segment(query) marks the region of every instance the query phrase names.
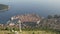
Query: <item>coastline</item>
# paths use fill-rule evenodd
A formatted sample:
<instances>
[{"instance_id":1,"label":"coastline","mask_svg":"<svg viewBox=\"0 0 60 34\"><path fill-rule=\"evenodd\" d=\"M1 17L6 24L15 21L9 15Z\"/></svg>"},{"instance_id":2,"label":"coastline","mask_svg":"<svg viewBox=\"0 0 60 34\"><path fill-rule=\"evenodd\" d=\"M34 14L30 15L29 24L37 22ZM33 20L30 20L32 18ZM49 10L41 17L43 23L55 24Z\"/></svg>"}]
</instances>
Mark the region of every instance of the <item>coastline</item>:
<instances>
[{"instance_id":1,"label":"coastline","mask_svg":"<svg viewBox=\"0 0 60 34\"><path fill-rule=\"evenodd\" d=\"M0 10L0 11L4 11L9 10L10 6L9 5L7 9L4 9Z\"/></svg>"}]
</instances>

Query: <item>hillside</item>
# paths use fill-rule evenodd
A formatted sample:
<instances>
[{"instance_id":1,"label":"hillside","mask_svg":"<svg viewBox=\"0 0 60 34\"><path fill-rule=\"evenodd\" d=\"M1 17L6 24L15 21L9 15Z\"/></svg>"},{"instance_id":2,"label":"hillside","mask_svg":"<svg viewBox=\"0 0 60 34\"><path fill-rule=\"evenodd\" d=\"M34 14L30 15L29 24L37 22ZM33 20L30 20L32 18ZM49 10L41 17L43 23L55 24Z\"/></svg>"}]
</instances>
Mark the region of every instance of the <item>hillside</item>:
<instances>
[{"instance_id":1,"label":"hillside","mask_svg":"<svg viewBox=\"0 0 60 34\"><path fill-rule=\"evenodd\" d=\"M45 31L22 31L21 33L18 31L19 34L22 34L20 33L25 34L58 34L60 33L53 32L47 31L49 32ZM15 34L13 32L7 31L0 31L0 34Z\"/></svg>"},{"instance_id":2,"label":"hillside","mask_svg":"<svg viewBox=\"0 0 60 34\"><path fill-rule=\"evenodd\" d=\"M56 16L52 18L48 19L49 18L43 18L36 15L30 14L25 14L27 15L22 15L14 16L11 18L18 20L16 19L20 19L22 22L22 28L32 28L32 29L36 28L40 29L38 28L45 29L49 29L53 30L60 31L60 18L55 18ZM38 21L40 20L40 22L38 24L37 21ZM16 23L17 23L17 22L16 21Z\"/></svg>"}]
</instances>

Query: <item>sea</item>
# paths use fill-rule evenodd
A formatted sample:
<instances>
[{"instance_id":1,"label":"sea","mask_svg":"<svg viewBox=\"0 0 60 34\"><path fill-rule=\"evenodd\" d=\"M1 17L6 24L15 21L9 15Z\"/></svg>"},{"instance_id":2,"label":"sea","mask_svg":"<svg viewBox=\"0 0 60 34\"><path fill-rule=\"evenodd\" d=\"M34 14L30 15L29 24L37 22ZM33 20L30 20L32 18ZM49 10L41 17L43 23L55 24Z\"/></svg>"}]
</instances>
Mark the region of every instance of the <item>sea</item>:
<instances>
[{"instance_id":1,"label":"sea","mask_svg":"<svg viewBox=\"0 0 60 34\"><path fill-rule=\"evenodd\" d=\"M38 16L47 17L48 15L52 15L59 14L60 16L60 0L0 0L0 4L4 4L9 6L9 7L8 11L4 11L0 12L0 23L6 24L5 23L9 20L10 20L11 17L16 15L27 14L33 14L34 13L40 15Z\"/></svg>"}]
</instances>

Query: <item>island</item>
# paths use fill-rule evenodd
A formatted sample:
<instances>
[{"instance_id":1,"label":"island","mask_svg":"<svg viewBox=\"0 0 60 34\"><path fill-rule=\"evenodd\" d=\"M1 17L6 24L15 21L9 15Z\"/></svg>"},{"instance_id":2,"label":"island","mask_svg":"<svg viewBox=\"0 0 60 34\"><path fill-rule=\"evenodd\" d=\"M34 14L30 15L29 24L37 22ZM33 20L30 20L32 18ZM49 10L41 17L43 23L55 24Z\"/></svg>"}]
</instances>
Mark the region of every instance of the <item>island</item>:
<instances>
[{"instance_id":1,"label":"island","mask_svg":"<svg viewBox=\"0 0 60 34\"><path fill-rule=\"evenodd\" d=\"M9 6L8 8L8 5L0 4L0 11L3 11L8 10Z\"/></svg>"}]
</instances>

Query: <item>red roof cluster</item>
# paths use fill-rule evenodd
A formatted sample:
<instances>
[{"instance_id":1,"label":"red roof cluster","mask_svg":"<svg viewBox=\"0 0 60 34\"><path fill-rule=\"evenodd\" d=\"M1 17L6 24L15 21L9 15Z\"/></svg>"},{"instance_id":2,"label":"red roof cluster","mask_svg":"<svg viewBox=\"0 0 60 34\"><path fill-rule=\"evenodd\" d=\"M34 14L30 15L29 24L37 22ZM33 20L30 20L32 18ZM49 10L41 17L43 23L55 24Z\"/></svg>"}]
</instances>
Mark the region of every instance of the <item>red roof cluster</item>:
<instances>
[{"instance_id":1,"label":"red roof cluster","mask_svg":"<svg viewBox=\"0 0 60 34\"><path fill-rule=\"evenodd\" d=\"M20 19L21 22L36 22L40 20L40 17L38 15L34 14L27 14L23 15L20 15L14 16L11 18L16 19Z\"/></svg>"}]
</instances>

